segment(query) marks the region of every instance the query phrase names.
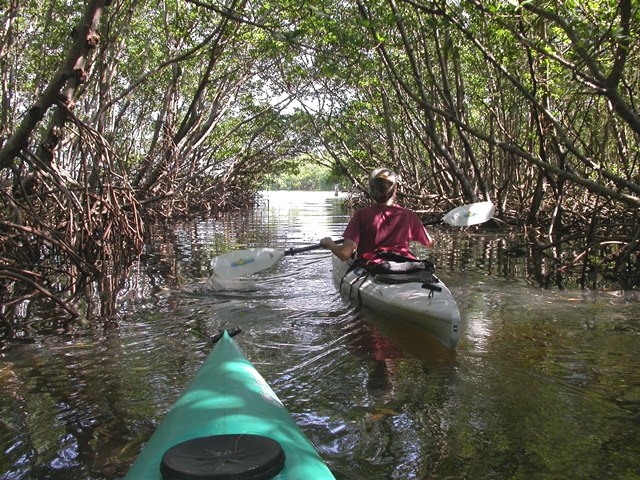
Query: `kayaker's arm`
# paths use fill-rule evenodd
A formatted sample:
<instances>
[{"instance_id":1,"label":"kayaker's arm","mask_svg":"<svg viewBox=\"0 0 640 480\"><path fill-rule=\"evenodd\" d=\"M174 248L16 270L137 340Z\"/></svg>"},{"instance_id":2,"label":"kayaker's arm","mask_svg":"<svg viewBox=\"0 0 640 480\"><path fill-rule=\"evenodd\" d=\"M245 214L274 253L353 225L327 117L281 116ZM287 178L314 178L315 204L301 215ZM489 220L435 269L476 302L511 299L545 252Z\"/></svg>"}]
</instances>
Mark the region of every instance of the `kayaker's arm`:
<instances>
[{"instance_id":1,"label":"kayaker's arm","mask_svg":"<svg viewBox=\"0 0 640 480\"><path fill-rule=\"evenodd\" d=\"M345 261L350 258L357 248L357 244L353 240L345 239L343 243L339 244L335 243L330 237L326 237L320 240L320 244L322 247L328 249L335 255L343 261Z\"/></svg>"},{"instance_id":2,"label":"kayaker's arm","mask_svg":"<svg viewBox=\"0 0 640 480\"><path fill-rule=\"evenodd\" d=\"M433 238L425 227L424 226L425 238L426 242L422 242L425 247L429 248L433 248L434 244L435 243Z\"/></svg>"}]
</instances>

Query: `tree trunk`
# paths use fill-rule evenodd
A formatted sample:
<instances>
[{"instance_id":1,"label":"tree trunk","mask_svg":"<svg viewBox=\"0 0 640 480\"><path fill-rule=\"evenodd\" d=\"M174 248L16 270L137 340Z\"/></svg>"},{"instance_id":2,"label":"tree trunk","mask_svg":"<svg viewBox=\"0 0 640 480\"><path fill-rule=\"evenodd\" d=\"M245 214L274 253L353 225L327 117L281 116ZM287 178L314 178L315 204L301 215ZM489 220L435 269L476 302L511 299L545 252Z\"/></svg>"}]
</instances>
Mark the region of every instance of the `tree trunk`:
<instances>
[{"instance_id":1,"label":"tree trunk","mask_svg":"<svg viewBox=\"0 0 640 480\"><path fill-rule=\"evenodd\" d=\"M99 39L97 32L99 22L106 0L90 0L87 4L82 19L74 31L72 45L63 62L39 98L28 111L17 128L0 150L0 170L10 167L15 159L23 149L28 147L29 139L33 131L43 118L46 112L62 98L67 109L73 110L73 96L77 87L86 80L85 66L87 61L86 55L97 46ZM63 125L66 118L66 109L60 107L55 115L47 134L42 143L40 151L46 161L51 162L53 152L61 138Z\"/></svg>"}]
</instances>

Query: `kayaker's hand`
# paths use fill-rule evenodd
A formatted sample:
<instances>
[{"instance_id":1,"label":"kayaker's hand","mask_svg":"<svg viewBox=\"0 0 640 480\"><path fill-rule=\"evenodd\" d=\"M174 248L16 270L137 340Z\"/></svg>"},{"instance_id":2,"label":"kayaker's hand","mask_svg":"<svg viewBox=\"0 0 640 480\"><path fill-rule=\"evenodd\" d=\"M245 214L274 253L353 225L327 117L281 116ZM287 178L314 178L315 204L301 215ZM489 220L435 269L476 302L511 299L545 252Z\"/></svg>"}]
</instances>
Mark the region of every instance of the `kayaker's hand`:
<instances>
[{"instance_id":1,"label":"kayaker's hand","mask_svg":"<svg viewBox=\"0 0 640 480\"><path fill-rule=\"evenodd\" d=\"M320 244L323 248L328 249L341 260L344 261L351 257L351 256L355 251L358 245L352 240L346 239L339 243L335 243L330 237L326 237L320 240Z\"/></svg>"},{"instance_id":2,"label":"kayaker's hand","mask_svg":"<svg viewBox=\"0 0 640 480\"><path fill-rule=\"evenodd\" d=\"M330 238L332 237L325 237L320 240L320 244L323 248L328 249L330 249L330 245L335 242Z\"/></svg>"}]
</instances>

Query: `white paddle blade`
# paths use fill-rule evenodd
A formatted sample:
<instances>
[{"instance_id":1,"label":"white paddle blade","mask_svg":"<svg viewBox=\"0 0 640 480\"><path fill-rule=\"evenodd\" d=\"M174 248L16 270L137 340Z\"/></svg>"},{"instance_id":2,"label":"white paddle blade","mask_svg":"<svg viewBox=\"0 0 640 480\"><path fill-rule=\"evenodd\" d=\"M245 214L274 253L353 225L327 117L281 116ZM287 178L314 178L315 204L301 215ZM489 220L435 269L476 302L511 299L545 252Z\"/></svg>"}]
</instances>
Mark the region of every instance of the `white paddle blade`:
<instances>
[{"instance_id":1,"label":"white paddle blade","mask_svg":"<svg viewBox=\"0 0 640 480\"><path fill-rule=\"evenodd\" d=\"M272 266L284 257L284 251L270 248L256 248L254 249L240 250L228 252L212 259L212 266L215 277L222 279L232 279L253 274L266 269Z\"/></svg>"},{"instance_id":2,"label":"white paddle blade","mask_svg":"<svg viewBox=\"0 0 640 480\"><path fill-rule=\"evenodd\" d=\"M492 218L495 212L495 207L490 201L486 201L458 207L448 212L442 219L443 222L454 226L469 226L483 223Z\"/></svg>"}]
</instances>

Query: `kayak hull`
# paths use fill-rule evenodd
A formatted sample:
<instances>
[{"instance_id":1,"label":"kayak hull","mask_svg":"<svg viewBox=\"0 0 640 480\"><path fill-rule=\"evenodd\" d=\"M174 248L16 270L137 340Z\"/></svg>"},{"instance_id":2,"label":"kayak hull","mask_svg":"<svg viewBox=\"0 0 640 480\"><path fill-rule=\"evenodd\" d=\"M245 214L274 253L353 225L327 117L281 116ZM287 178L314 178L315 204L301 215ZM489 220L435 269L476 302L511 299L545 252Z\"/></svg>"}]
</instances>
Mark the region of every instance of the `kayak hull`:
<instances>
[{"instance_id":1,"label":"kayak hull","mask_svg":"<svg viewBox=\"0 0 640 480\"><path fill-rule=\"evenodd\" d=\"M167 414L145 446L124 480L162 480L160 466L163 454L172 447L188 440L215 435L244 434L260 435L277 441L285 452L286 460L284 468L274 479L287 480L312 478L317 479L334 479L334 477L271 388L244 355L226 331L186 389Z\"/></svg>"},{"instance_id":2,"label":"kayak hull","mask_svg":"<svg viewBox=\"0 0 640 480\"><path fill-rule=\"evenodd\" d=\"M421 281L392 284L377 282L373 276L363 274L363 269L359 268L349 271L350 262L344 262L333 255L333 276L334 282L344 296L356 305L361 305L374 311L396 320L414 325L427 332L448 348L453 349L458 342L462 325L460 313L455 299L445 284L440 281L434 284L440 291L423 288Z\"/></svg>"}]
</instances>

